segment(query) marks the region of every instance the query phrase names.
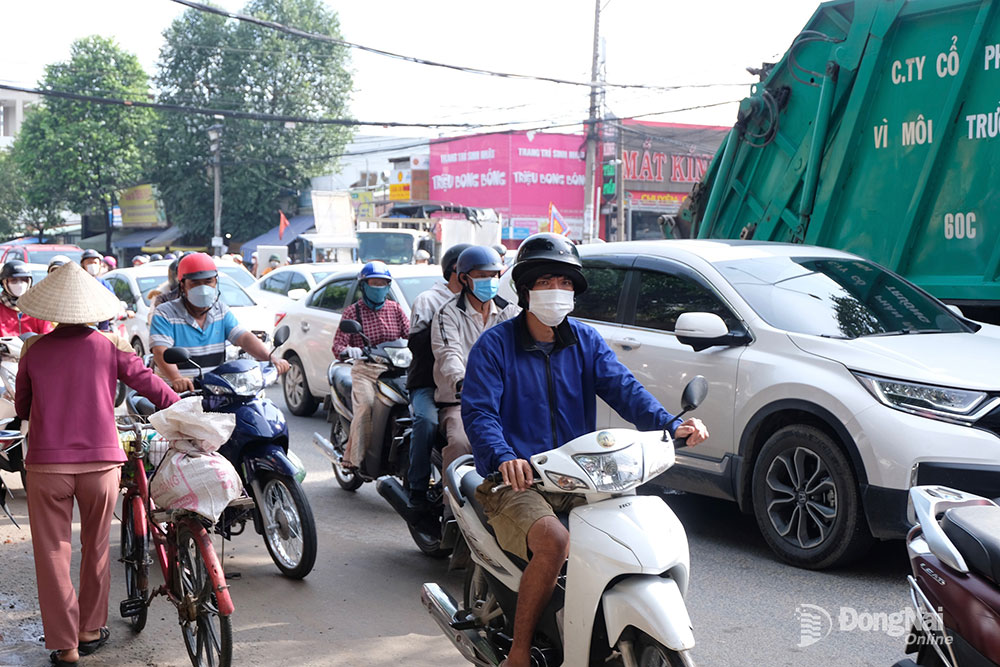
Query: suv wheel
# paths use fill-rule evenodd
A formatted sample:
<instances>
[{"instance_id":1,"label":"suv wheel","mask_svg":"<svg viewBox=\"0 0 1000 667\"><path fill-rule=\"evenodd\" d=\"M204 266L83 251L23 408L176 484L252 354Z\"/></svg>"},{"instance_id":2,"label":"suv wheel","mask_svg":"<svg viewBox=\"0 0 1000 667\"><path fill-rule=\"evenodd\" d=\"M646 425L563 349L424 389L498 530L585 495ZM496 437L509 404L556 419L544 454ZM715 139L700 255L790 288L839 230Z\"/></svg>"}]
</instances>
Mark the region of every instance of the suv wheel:
<instances>
[{"instance_id":1,"label":"suv wheel","mask_svg":"<svg viewBox=\"0 0 1000 667\"><path fill-rule=\"evenodd\" d=\"M864 554L872 542L863 513L859 490L850 465L843 451L821 430L808 426L794 425L782 428L767 440L755 462L752 483L754 513L760 530L771 549L784 560L798 567L818 569L847 564Z\"/></svg>"},{"instance_id":2,"label":"suv wheel","mask_svg":"<svg viewBox=\"0 0 1000 667\"><path fill-rule=\"evenodd\" d=\"M290 367L283 379L283 391L287 407L295 416L308 416L313 414L318 406L318 402L309 390L301 360L295 356L288 357Z\"/></svg>"}]
</instances>

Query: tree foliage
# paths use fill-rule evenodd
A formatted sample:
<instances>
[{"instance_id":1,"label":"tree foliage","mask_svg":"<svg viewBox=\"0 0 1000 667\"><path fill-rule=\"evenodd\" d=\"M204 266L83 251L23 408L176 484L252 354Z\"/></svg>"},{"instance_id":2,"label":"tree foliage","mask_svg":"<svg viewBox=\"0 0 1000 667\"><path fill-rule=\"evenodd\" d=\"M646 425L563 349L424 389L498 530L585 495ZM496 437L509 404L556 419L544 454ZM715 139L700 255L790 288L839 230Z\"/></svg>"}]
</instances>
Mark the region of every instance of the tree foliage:
<instances>
[{"instance_id":1,"label":"tree foliage","mask_svg":"<svg viewBox=\"0 0 1000 667\"><path fill-rule=\"evenodd\" d=\"M63 206L79 213L107 210L114 192L142 181L148 168L157 115L153 110L117 105L105 105L48 97L27 114L13 148L13 158L25 182L24 194L26 209L43 217ZM144 100L149 98L149 80L135 56L123 50L111 39L93 36L74 41L69 61L48 65L41 86L46 89L122 99Z\"/></svg>"},{"instance_id":2,"label":"tree foliage","mask_svg":"<svg viewBox=\"0 0 1000 667\"><path fill-rule=\"evenodd\" d=\"M12 151L0 150L0 238L5 238L30 230L44 229L61 224L62 220L60 213L61 203L58 197L43 202L41 207L30 205L28 201L28 181L16 163Z\"/></svg>"},{"instance_id":3,"label":"tree foliage","mask_svg":"<svg viewBox=\"0 0 1000 667\"><path fill-rule=\"evenodd\" d=\"M310 177L329 171L350 135L345 128L301 123L290 127L279 123L235 119L215 120L210 117L175 113L165 115L156 144L156 177L171 220L193 235L210 236L213 222L213 185L208 127L219 122L224 126L221 143L223 231L243 240L256 236L277 224L278 208L288 207L295 192L308 188ZM189 9L165 31L156 80L163 102L202 107L309 117L344 116L351 87L346 50L341 46L297 38L265 28ZM317 0L251 0L241 12L339 38L338 16ZM328 159L304 159L330 155Z\"/></svg>"}]
</instances>

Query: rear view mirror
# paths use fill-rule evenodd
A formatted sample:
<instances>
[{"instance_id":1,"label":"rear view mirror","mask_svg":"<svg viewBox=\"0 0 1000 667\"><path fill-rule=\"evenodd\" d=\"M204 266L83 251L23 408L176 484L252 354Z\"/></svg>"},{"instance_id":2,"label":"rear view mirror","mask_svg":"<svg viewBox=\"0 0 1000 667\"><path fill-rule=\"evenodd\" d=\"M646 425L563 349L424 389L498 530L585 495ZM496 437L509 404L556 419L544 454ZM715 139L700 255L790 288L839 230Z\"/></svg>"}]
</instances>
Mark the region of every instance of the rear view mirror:
<instances>
[{"instance_id":1,"label":"rear view mirror","mask_svg":"<svg viewBox=\"0 0 1000 667\"><path fill-rule=\"evenodd\" d=\"M287 341L290 335L290 329L288 325L282 325L273 333L273 339L274 347L279 347Z\"/></svg>"},{"instance_id":2,"label":"rear view mirror","mask_svg":"<svg viewBox=\"0 0 1000 667\"><path fill-rule=\"evenodd\" d=\"M682 410L682 414L695 409L702 403L708 394L709 386L705 376L697 375L688 383L683 391L681 400Z\"/></svg>"},{"instance_id":3,"label":"rear view mirror","mask_svg":"<svg viewBox=\"0 0 1000 667\"><path fill-rule=\"evenodd\" d=\"M341 319L339 326L339 330L349 334L361 334L362 330L361 326L357 321L348 319Z\"/></svg>"},{"instance_id":4,"label":"rear view mirror","mask_svg":"<svg viewBox=\"0 0 1000 667\"><path fill-rule=\"evenodd\" d=\"M165 362L176 365L188 361L190 358L190 353L187 349L178 347L171 347L164 351L163 356Z\"/></svg>"}]
</instances>

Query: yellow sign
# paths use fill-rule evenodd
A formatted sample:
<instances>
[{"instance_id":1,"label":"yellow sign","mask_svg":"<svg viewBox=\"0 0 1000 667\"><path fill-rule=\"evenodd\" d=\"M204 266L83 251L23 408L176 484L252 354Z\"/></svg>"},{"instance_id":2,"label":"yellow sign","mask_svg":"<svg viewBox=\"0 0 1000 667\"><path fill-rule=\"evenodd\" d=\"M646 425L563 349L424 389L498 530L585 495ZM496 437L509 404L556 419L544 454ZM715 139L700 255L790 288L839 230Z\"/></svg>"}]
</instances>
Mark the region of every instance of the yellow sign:
<instances>
[{"instance_id":1,"label":"yellow sign","mask_svg":"<svg viewBox=\"0 0 1000 667\"><path fill-rule=\"evenodd\" d=\"M411 178L412 174L410 169L401 169L394 172L390 182L390 194L389 199L392 201L409 200L410 196Z\"/></svg>"},{"instance_id":2,"label":"yellow sign","mask_svg":"<svg viewBox=\"0 0 1000 667\"><path fill-rule=\"evenodd\" d=\"M119 195L119 203L123 227L142 227L146 228L167 227L168 225L164 209L158 198L158 194L153 184L143 184L122 191Z\"/></svg>"}]
</instances>

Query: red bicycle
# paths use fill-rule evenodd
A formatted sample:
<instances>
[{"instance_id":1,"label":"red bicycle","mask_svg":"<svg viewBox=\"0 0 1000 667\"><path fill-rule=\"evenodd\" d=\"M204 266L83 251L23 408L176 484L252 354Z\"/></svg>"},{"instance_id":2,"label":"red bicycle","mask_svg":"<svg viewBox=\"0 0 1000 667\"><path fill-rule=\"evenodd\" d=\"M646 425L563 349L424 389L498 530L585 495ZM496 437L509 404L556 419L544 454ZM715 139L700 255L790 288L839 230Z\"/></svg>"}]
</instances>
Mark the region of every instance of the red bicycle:
<instances>
[{"instance_id":1,"label":"red bicycle","mask_svg":"<svg viewBox=\"0 0 1000 667\"><path fill-rule=\"evenodd\" d=\"M120 562L124 564L127 598L120 603L120 612L137 634L145 627L149 605L154 597L164 594L176 607L187 652L194 667L230 667L232 655L232 630L231 615L234 609L222 568L209 535L210 522L188 510L157 509L148 495L147 462L155 466L166 452L166 441L158 437L150 426L139 423L117 425L129 458L122 470L122 501ZM151 592L149 588L150 545L156 555L165 583ZM253 503L251 499L241 498L232 504Z\"/></svg>"}]
</instances>

